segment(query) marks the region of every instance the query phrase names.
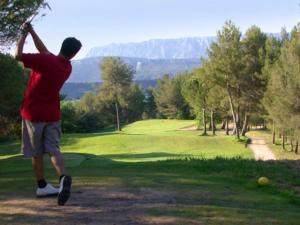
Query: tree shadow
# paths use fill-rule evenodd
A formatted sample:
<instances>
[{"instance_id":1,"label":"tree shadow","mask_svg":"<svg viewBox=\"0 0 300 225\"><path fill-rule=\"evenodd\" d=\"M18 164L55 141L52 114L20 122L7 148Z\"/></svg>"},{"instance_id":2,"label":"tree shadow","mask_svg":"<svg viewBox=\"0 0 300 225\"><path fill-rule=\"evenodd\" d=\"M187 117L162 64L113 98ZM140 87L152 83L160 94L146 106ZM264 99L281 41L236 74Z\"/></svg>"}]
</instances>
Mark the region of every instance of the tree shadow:
<instances>
[{"instance_id":1,"label":"tree shadow","mask_svg":"<svg viewBox=\"0 0 300 225\"><path fill-rule=\"evenodd\" d=\"M299 176L300 161L271 161L267 162L233 158L198 159L190 157L175 160L171 157L180 157L180 155L161 152L156 153L132 154L113 154L101 155L69 153L64 154L68 172L73 176L73 189L71 199L63 209L57 206L56 199L35 199L34 194L35 181L32 176L30 160L19 156L0 160L0 224L21 224L25 222L29 224L84 224L88 223L93 224L151 224L144 219L150 216L155 217L168 217L181 222L175 223L169 223L165 221L159 224L189 224L193 218L199 218L199 209L204 210L209 207L208 212L220 213L220 218L229 217L221 212L235 212L237 217L250 221L249 218L258 217L264 221L264 214L270 212L270 219L274 212L281 212L284 207L289 214L296 216L300 206L300 195L295 192L299 186L300 174ZM114 159L150 159L156 157L170 157L170 159L162 161L132 162L119 161ZM258 187L256 181L259 176L266 176L270 178L272 184L267 187ZM46 173L52 183L57 179L52 168L46 166ZM182 210L188 210L184 214Z\"/></svg>"},{"instance_id":2,"label":"tree shadow","mask_svg":"<svg viewBox=\"0 0 300 225\"><path fill-rule=\"evenodd\" d=\"M13 142L9 141L7 142L1 142L0 145L0 157L3 156L7 156L14 155L20 153L20 145L21 147L20 141L15 141Z\"/></svg>"}]
</instances>

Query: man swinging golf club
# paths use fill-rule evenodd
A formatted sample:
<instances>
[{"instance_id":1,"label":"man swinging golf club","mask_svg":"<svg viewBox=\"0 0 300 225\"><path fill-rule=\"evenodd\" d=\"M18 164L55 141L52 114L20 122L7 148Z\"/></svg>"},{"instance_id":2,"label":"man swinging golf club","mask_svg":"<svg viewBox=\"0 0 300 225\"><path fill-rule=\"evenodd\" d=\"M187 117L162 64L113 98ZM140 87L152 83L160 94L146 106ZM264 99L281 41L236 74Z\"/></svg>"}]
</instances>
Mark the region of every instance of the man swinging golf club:
<instances>
[{"instance_id":1,"label":"man swinging golf club","mask_svg":"<svg viewBox=\"0 0 300 225\"><path fill-rule=\"evenodd\" d=\"M60 119L60 103L59 92L64 83L68 78L72 69L70 59L74 57L80 49L82 45L78 40L72 37L66 38L63 42L58 56L50 53L34 30L30 23L25 23L22 28L22 35L17 44L15 58L23 63L25 67L31 69L30 77L21 109L22 125L22 151L25 156L32 158L32 163L38 186L36 193L37 197L42 197L58 195L58 205L64 205L70 197L70 191L72 182L72 178L66 174L63 158L59 148L61 134ZM59 176L59 181L60 185L59 190L46 182L44 175L43 156L46 152L50 155L51 161ZM23 54L23 49L26 38L30 33L36 47L39 52L38 54Z\"/></svg>"}]
</instances>

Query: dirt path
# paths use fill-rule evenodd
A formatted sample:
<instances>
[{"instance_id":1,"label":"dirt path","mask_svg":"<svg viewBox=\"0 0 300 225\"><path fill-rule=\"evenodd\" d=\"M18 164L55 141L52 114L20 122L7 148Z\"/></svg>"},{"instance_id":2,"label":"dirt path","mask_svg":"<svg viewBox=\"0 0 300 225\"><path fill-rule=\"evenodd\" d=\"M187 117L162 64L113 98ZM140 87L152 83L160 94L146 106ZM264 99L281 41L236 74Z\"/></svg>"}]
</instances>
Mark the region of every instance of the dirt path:
<instances>
[{"instance_id":1,"label":"dirt path","mask_svg":"<svg viewBox=\"0 0 300 225\"><path fill-rule=\"evenodd\" d=\"M184 127L179 129L179 130L184 131L196 131L198 129L197 125L193 125L193 126Z\"/></svg>"},{"instance_id":2,"label":"dirt path","mask_svg":"<svg viewBox=\"0 0 300 225\"><path fill-rule=\"evenodd\" d=\"M251 140L251 144L248 145L253 152L256 160L260 160L264 161L271 160L276 160L276 158L272 151L271 150L266 144L264 140L265 139L259 138L252 138Z\"/></svg>"},{"instance_id":3,"label":"dirt path","mask_svg":"<svg viewBox=\"0 0 300 225\"><path fill-rule=\"evenodd\" d=\"M29 195L25 193L12 196L0 197L0 225L33 225L37 224L50 225L148 225L172 225L176 224L185 225L200 225L204 224L196 219L182 218L175 215L153 215L152 211L158 212L164 209L171 209L175 208L180 196L175 191L165 190L154 190L147 188L130 189L94 187L95 188L76 189L72 190L72 195L66 206L57 206L56 198L45 198L39 199L35 198L33 194ZM190 204L196 204L211 201L208 193L199 192L196 199L191 197ZM182 200L186 201L189 196L185 196Z\"/></svg>"}]
</instances>

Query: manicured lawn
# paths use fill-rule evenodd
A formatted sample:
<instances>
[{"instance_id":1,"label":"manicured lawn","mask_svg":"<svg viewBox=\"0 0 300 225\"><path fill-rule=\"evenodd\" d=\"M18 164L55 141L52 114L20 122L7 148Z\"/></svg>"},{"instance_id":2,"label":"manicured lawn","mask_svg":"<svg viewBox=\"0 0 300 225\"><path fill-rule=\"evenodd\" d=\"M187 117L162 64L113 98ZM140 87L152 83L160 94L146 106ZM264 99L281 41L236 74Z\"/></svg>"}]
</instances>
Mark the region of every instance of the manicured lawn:
<instances>
[{"instance_id":1,"label":"manicured lawn","mask_svg":"<svg viewBox=\"0 0 300 225\"><path fill-rule=\"evenodd\" d=\"M210 159L220 156L228 158L238 157L251 159L253 157L251 152L242 145L234 141L234 137L227 137L223 135L211 136L206 137L200 136L200 131L180 131L179 128L193 125L195 121L150 120L133 123L123 128L122 133L106 133L90 135L66 135L62 143L64 152L74 152L91 154L96 155L104 155L109 157L114 160L123 161L152 161L170 159L176 159L186 157L192 157Z\"/></svg>"},{"instance_id":2,"label":"manicured lawn","mask_svg":"<svg viewBox=\"0 0 300 225\"><path fill-rule=\"evenodd\" d=\"M77 215L86 219L91 224L179 224L220 224L224 225L245 224L259 224L298 225L300 220L300 198L299 194L300 180L299 161L263 162L255 162L250 150L244 147L243 143L238 142L232 137L227 137L219 133L215 136L201 137L199 131L181 131L180 128L193 125L194 121L150 120L133 123L124 128L121 133L107 132L92 134L65 134L61 145L65 156L68 171L72 174L74 181L72 197L64 210L68 210L68 214L61 214L61 208L53 208L51 201L34 200L34 181L29 160L18 155L18 142L0 144L0 224L51 224L52 220L51 213L55 213L55 222L62 224L76 224L71 218ZM46 167L47 180L57 185L57 178L48 161ZM260 188L255 181L261 176L267 176L270 180L270 186ZM22 206L15 206L13 200L16 194L24 206L21 210L16 208ZM43 215L39 215L41 206L45 208ZM31 207L30 213L26 213L27 207Z\"/></svg>"}]
</instances>

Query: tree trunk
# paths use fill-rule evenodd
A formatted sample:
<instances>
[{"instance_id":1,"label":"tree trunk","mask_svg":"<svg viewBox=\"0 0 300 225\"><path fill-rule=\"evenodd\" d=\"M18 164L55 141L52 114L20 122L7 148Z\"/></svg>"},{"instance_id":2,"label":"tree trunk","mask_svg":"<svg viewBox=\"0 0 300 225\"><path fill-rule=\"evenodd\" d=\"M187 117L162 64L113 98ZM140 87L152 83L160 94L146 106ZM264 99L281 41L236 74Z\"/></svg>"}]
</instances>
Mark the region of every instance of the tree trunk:
<instances>
[{"instance_id":1,"label":"tree trunk","mask_svg":"<svg viewBox=\"0 0 300 225\"><path fill-rule=\"evenodd\" d=\"M226 129L226 121L227 123L226 119L223 119L221 126L221 129L224 130Z\"/></svg>"},{"instance_id":2,"label":"tree trunk","mask_svg":"<svg viewBox=\"0 0 300 225\"><path fill-rule=\"evenodd\" d=\"M116 101L115 106L116 114L117 126L117 130L120 131L121 131L120 122L119 117L119 113L118 104Z\"/></svg>"},{"instance_id":3,"label":"tree trunk","mask_svg":"<svg viewBox=\"0 0 300 225\"><path fill-rule=\"evenodd\" d=\"M206 120L206 110L207 109L203 108L203 135L207 135Z\"/></svg>"},{"instance_id":4,"label":"tree trunk","mask_svg":"<svg viewBox=\"0 0 300 225\"><path fill-rule=\"evenodd\" d=\"M273 124L272 135L272 144L274 144L275 146L276 140L276 135L275 128L275 124L273 120Z\"/></svg>"},{"instance_id":5,"label":"tree trunk","mask_svg":"<svg viewBox=\"0 0 300 225\"><path fill-rule=\"evenodd\" d=\"M295 146L295 153L298 154L298 141L297 139Z\"/></svg>"},{"instance_id":6,"label":"tree trunk","mask_svg":"<svg viewBox=\"0 0 300 225\"><path fill-rule=\"evenodd\" d=\"M212 122L210 118L209 122L209 126L208 130L211 131L212 131Z\"/></svg>"},{"instance_id":7,"label":"tree trunk","mask_svg":"<svg viewBox=\"0 0 300 225\"><path fill-rule=\"evenodd\" d=\"M248 121L248 116L246 112L245 115L245 116L243 124L242 132L242 136L246 136L245 135L247 131Z\"/></svg>"},{"instance_id":8,"label":"tree trunk","mask_svg":"<svg viewBox=\"0 0 300 225\"><path fill-rule=\"evenodd\" d=\"M282 132L282 149L285 150L285 134L286 133Z\"/></svg>"},{"instance_id":9,"label":"tree trunk","mask_svg":"<svg viewBox=\"0 0 300 225\"><path fill-rule=\"evenodd\" d=\"M290 140L291 144L291 150L293 153L294 149L294 145L293 141L294 141L291 137L291 142Z\"/></svg>"},{"instance_id":10,"label":"tree trunk","mask_svg":"<svg viewBox=\"0 0 300 225\"><path fill-rule=\"evenodd\" d=\"M236 127L237 126L233 127L232 134L232 135L236 135Z\"/></svg>"},{"instance_id":11,"label":"tree trunk","mask_svg":"<svg viewBox=\"0 0 300 225\"><path fill-rule=\"evenodd\" d=\"M227 89L229 97L230 106L233 118L233 119L235 126L236 132L235 134L238 139L240 139L239 132L238 121L237 121L235 109L233 103L231 92L229 87L227 87Z\"/></svg>"},{"instance_id":12,"label":"tree trunk","mask_svg":"<svg viewBox=\"0 0 300 225\"><path fill-rule=\"evenodd\" d=\"M238 106L236 110L236 118L238 126L239 132L241 129L241 123L240 119L241 121L240 114L240 107Z\"/></svg>"},{"instance_id":13,"label":"tree trunk","mask_svg":"<svg viewBox=\"0 0 300 225\"><path fill-rule=\"evenodd\" d=\"M226 116L226 129L225 127L226 131L226 135L229 135L229 118L230 117Z\"/></svg>"},{"instance_id":14,"label":"tree trunk","mask_svg":"<svg viewBox=\"0 0 300 225\"><path fill-rule=\"evenodd\" d=\"M212 129L211 127L213 135L215 135L216 128L214 120L214 112L215 111L211 110L211 123Z\"/></svg>"},{"instance_id":15,"label":"tree trunk","mask_svg":"<svg viewBox=\"0 0 300 225\"><path fill-rule=\"evenodd\" d=\"M263 129L266 130L267 128L267 124L265 120L263 120Z\"/></svg>"}]
</instances>

